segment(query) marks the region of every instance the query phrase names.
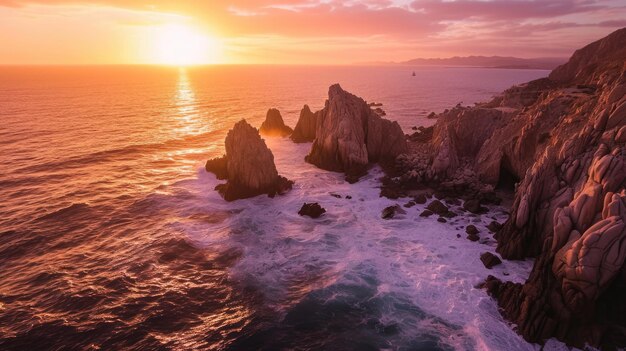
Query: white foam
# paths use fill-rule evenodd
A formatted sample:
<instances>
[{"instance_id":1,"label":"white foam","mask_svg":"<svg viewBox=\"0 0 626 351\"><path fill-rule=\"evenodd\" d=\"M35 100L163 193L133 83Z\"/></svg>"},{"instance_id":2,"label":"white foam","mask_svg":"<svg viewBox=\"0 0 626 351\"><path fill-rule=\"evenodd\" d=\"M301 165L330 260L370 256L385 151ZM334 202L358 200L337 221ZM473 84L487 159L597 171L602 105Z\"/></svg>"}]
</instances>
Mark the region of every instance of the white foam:
<instances>
[{"instance_id":1,"label":"white foam","mask_svg":"<svg viewBox=\"0 0 626 351\"><path fill-rule=\"evenodd\" d=\"M383 171L376 167L358 183L351 185L345 182L341 174L323 171L303 161L311 144L294 144L287 139L273 138L265 140L273 152L279 173L295 182L294 189L286 195L272 199L264 196L227 203L212 190L217 183L214 177L200 170L197 182L183 185L202 196L195 211L225 211L233 214L219 223L204 223L199 227L185 226L192 239L205 245L229 245L242 249L243 255L232 271L233 279L241 279L262 289L270 307L283 312L311 291L339 282L348 282L367 285L366 277L375 277L377 294L394 293L431 315L460 327L463 335L450 334L448 343L458 349L468 349L465 338L471 338L473 350L536 350L538 346L525 342L499 314L495 301L484 290L474 288L490 274L504 280L524 282L532 267L532 261L506 261L490 270L485 268L478 257L485 251L495 253L495 241L489 239L486 244L467 240L463 227L468 224L476 224L482 238L492 238L485 226L494 218L503 223L505 216L502 208L493 207L475 223L471 217L460 216L451 220L454 224L436 222L436 216L424 218L418 216L426 205L419 205L406 209L408 214L399 219L383 220L380 216L382 209L389 205L406 203L408 199L391 200L379 197L378 180ZM319 202L328 212L318 219L298 216L297 211L304 202ZM388 308L381 319L399 323L405 331L406 320L397 320L400 311ZM550 347L566 349L563 344L551 340ZM339 199L331 196L331 192L343 196ZM423 320L416 327L425 328Z\"/></svg>"}]
</instances>

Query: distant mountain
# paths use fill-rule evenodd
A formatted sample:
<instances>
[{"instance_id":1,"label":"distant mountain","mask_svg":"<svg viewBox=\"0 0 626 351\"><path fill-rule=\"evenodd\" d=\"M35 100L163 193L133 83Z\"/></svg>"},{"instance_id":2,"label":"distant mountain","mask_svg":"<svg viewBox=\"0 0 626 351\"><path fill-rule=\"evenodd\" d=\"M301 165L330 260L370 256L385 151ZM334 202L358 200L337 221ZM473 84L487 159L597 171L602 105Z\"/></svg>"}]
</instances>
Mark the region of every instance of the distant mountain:
<instances>
[{"instance_id":1,"label":"distant mountain","mask_svg":"<svg viewBox=\"0 0 626 351\"><path fill-rule=\"evenodd\" d=\"M420 58L399 63L404 65L427 66L444 66L467 67L503 68L534 69L542 69L551 70L564 63L567 62L567 58L531 58L529 59L513 57L491 56L474 56L460 57L456 56L449 58L430 58L426 59Z\"/></svg>"}]
</instances>

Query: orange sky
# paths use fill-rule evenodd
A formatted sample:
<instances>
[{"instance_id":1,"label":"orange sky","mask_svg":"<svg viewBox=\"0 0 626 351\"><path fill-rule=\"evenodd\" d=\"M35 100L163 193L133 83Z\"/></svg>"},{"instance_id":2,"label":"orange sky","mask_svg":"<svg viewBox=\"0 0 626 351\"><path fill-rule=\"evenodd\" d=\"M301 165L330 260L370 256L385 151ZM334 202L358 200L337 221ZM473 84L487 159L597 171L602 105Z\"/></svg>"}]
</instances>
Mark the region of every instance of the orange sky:
<instances>
[{"instance_id":1,"label":"orange sky","mask_svg":"<svg viewBox=\"0 0 626 351\"><path fill-rule=\"evenodd\" d=\"M381 61L399 61L422 57L447 57L457 55L494 55L528 57L569 56L573 50L626 25L626 3L622 0L375 0L245 0L234 2L207 0L124 1L120 0L0 0L0 64L56 64L213 63L340 64Z\"/></svg>"}]
</instances>

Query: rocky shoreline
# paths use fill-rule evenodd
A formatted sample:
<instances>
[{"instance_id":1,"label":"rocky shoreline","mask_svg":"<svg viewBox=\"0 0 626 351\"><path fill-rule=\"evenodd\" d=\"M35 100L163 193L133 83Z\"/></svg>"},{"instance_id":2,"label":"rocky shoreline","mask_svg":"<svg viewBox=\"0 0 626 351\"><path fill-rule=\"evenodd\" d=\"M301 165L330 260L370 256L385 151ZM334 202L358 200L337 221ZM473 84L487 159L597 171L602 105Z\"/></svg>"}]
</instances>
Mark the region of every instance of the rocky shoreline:
<instances>
[{"instance_id":1,"label":"rocky shoreline","mask_svg":"<svg viewBox=\"0 0 626 351\"><path fill-rule=\"evenodd\" d=\"M626 345L626 148L626 29L622 29L577 51L568 62L554 70L549 77L511 88L488 102L469 107L458 106L433 116L438 122L431 128L415 128L416 132L405 136L397 123L382 118L383 113L372 110L380 104L370 104L334 85L329 88L329 97L323 109L314 113L305 105L291 137L294 142L314 142L306 161L324 169L345 173L347 182L356 182L372 163L379 163L387 173L381 180L381 195L393 199L408 198L405 208L431 200L422 216L438 215L438 221L443 222L458 215L442 202L455 205L459 211L482 213L487 205L501 203L498 191L514 193L509 219L502 225L494 221L489 227L497 240L497 251L504 260L537 257L532 271L525 284L505 282L489 276L482 285L498 302L503 316L517 326L516 330L528 341L542 343L553 337L577 347L588 345L610 349ZM265 193L271 195L285 192L292 184L277 174L271 152L253 127L239 121L226 139L226 157L208 161L206 169L229 182L217 188L228 201ZM267 136L275 128L281 137L290 134L278 111L269 110L264 130ZM382 219L390 219L405 212L399 205L383 209ZM500 263L499 257L491 254L480 257L487 268ZM476 239L476 228L467 227L468 240ZM239 142L233 144L234 134L240 134Z\"/></svg>"},{"instance_id":2,"label":"rocky shoreline","mask_svg":"<svg viewBox=\"0 0 626 351\"><path fill-rule=\"evenodd\" d=\"M568 63L554 70L549 77L511 88L489 102L470 107L456 107L437 116L437 123L430 129L424 129L409 137L409 153L399 157L383 184L382 195L395 197L408 196L413 189L425 186L436 189L440 197L458 198L483 204L498 200L492 191L504 188L516 192L509 218L497 232L498 252L504 259L538 258L526 284L514 284L489 277L483 286L497 299L504 316L518 326L517 330L527 341L542 343L548 338L555 337L571 345L582 347L586 344L609 349L626 345L626 272L624 265L626 254L626 107L626 29L622 29L576 52Z\"/></svg>"}]
</instances>

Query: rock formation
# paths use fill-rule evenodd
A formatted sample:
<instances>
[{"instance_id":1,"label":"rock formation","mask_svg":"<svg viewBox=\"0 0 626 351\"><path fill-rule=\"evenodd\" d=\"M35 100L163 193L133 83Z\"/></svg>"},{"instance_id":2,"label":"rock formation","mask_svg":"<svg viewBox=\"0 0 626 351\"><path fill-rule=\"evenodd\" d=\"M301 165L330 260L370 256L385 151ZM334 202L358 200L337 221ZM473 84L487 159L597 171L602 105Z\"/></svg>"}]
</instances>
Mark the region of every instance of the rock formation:
<instances>
[{"instance_id":1,"label":"rock formation","mask_svg":"<svg viewBox=\"0 0 626 351\"><path fill-rule=\"evenodd\" d=\"M267 113L265 121L262 124L259 130L260 134L268 136L278 136L283 137L291 135L293 131L291 128L285 125L282 117L279 110L274 108L270 108Z\"/></svg>"},{"instance_id":2,"label":"rock formation","mask_svg":"<svg viewBox=\"0 0 626 351\"><path fill-rule=\"evenodd\" d=\"M304 105L303 109L301 110L299 118L295 128L290 138L296 143L311 142L315 139L316 133L317 113L312 113L308 105Z\"/></svg>"},{"instance_id":3,"label":"rock formation","mask_svg":"<svg viewBox=\"0 0 626 351\"><path fill-rule=\"evenodd\" d=\"M318 218L327 211L317 203L304 203L298 213L301 216L308 216L312 218Z\"/></svg>"},{"instance_id":4,"label":"rock formation","mask_svg":"<svg viewBox=\"0 0 626 351\"><path fill-rule=\"evenodd\" d=\"M568 62L554 70L549 77L509 89L489 102L472 107L456 107L439 115L431 139L410 141L410 152L398 158L396 166L400 181L390 185L397 187L436 183L438 187L461 194L472 194L469 198L490 193L489 189L500 188L515 191L515 198L509 218L502 227L493 225L489 230L497 231L498 253L505 259L537 258L526 284L502 282L491 276L484 285L498 301L504 316L517 325L517 331L528 341L540 343L553 336L579 348L587 344L609 348L626 345L626 191L626 27L577 51Z\"/></svg>"},{"instance_id":5,"label":"rock formation","mask_svg":"<svg viewBox=\"0 0 626 351\"><path fill-rule=\"evenodd\" d=\"M489 252L485 252L481 254L480 259L484 266L488 269L490 269L497 265L501 264L502 262L499 257Z\"/></svg>"},{"instance_id":6,"label":"rock formation","mask_svg":"<svg viewBox=\"0 0 626 351\"><path fill-rule=\"evenodd\" d=\"M329 97L323 110L317 113L315 140L306 161L326 170L342 172L349 176L358 176L364 173L368 164L381 161L393 161L398 155L407 151L407 147L404 135L398 124L382 118L371 109L364 100L343 90L337 83L329 88Z\"/></svg>"},{"instance_id":7,"label":"rock formation","mask_svg":"<svg viewBox=\"0 0 626 351\"><path fill-rule=\"evenodd\" d=\"M228 133L225 140L225 146L226 154L222 157L207 161L206 170L216 174L218 179L226 179L228 183L217 185L216 190L228 201L256 196L262 194L274 195L283 193L291 189L293 182L279 176L274 163L274 157L257 130L244 120L240 120Z\"/></svg>"},{"instance_id":8,"label":"rock formation","mask_svg":"<svg viewBox=\"0 0 626 351\"><path fill-rule=\"evenodd\" d=\"M407 212L404 210L398 205L393 205L387 207L382 210L381 214L381 218L384 219L392 219L398 215L405 215Z\"/></svg>"}]
</instances>

